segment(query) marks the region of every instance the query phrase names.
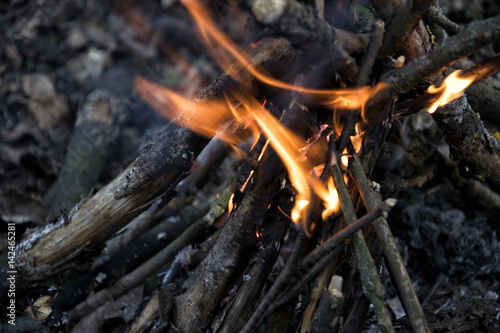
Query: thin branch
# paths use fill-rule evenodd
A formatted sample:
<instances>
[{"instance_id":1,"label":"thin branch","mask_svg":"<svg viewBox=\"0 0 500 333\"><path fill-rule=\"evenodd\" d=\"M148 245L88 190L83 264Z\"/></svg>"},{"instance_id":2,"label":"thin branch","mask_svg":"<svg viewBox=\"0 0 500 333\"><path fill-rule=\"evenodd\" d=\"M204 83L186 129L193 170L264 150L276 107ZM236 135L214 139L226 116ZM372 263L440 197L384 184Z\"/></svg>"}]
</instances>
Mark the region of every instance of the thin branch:
<instances>
[{"instance_id":1,"label":"thin branch","mask_svg":"<svg viewBox=\"0 0 500 333\"><path fill-rule=\"evenodd\" d=\"M426 15L426 19L440 26L446 30L450 35L454 35L458 34L461 30L461 26L458 24L452 21L447 17L444 14L442 10L439 6L431 6L428 10Z\"/></svg>"},{"instance_id":2,"label":"thin branch","mask_svg":"<svg viewBox=\"0 0 500 333\"><path fill-rule=\"evenodd\" d=\"M302 249L307 237L304 227L303 225L300 230L288 260L285 266L276 280L258 307L257 307L248 321L241 331L241 333L250 333L260 325L266 316L266 314L269 314L269 309L275 301L277 297L286 283L286 280L289 279L292 274L294 268L299 259Z\"/></svg>"},{"instance_id":3,"label":"thin branch","mask_svg":"<svg viewBox=\"0 0 500 333\"><path fill-rule=\"evenodd\" d=\"M357 260L357 265L364 288L363 289L366 296L372 303L378 319L378 327L383 332L395 332L392 322L391 316L384 303L385 296L384 293L384 288L380 280L375 263L369 251L364 238L362 232L358 231L352 238ZM335 156L332 160L333 164L331 166L332 173L339 197L345 220L349 225L357 220L356 214L338 164L339 159L334 147L333 139L330 146L330 152Z\"/></svg>"},{"instance_id":4,"label":"thin branch","mask_svg":"<svg viewBox=\"0 0 500 333\"><path fill-rule=\"evenodd\" d=\"M487 78L500 72L500 54L483 61L467 70L462 72L459 76L459 78L470 78L471 76L474 78L473 85ZM439 94L431 94L426 92L425 94L411 100L407 100L403 102L397 103L394 112L395 115L399 116L411 113L415 113L431 105L439 98Z\"/></svg>"},{"instance_id":5,"label":"thin branch","mask_svg":"<svg viewBox=\"0 0 500 333\"><path fill-rule=\"evenodd\" d=\"M194 242L202 236L206 228L203 223L200 219L191 226L180 236L170 244L157 254L132 272L118 280L114 285L109 288L101 290L88 298L73 309L69 314L69 320L74 322L80 319L92 311L110 300L118 297L122 295L126 292L136 287L146 280L151 275L159 271L159 269L173 259L178 252L188 245Z\"/></svg>"},{"instance_id":6,"label":"thin branch","mask_svg":"<svg viewBox=\"0 0 500 333\"><path fill-rule=\"evenodd\" d=\"M421 333L431 332L420 304L415 292L392 234L385 217L381 217L374 225L375 230L382 246L385 260L392 279L399 295L414 332L423 332ZM374 191L358 158L353 149L349 149L352 157L349 161L349 170L357 186L363 200L365 206L370 209L379 205L381 201L380 194Z\"/></svg>"},{"instance_id":7,"label":"thin branch","mask_svg":"<svg viewBox=\"0 0 500 333\"><path fill-rule=\"evenodd\" d=\"M369 80L369 76L378 53L381 46L382 40L384 33L384 24L382 20L377 20L372 24L373 30L370 36L370 40L368 46L365 51L362 58L361 63L356 82L356 86L360 87L366 85Z\"/></svg>"},{"instance_id":8,"label":"thin branch","mask_svg":"<svg viewBox=\"0 0 500 333\"><path fill-rule=\"evenodd\" d=\"M389 71L382 76L382 80L387 86L378 93L374 99L382 99L389 100L400 95L405 93L424 79L433 75L441 71L452 64L456 61L473 53L485 46L500 39L500 15L480 21L473 22L470 24L458 34L448 39L440 46L432 50L418 58L408 63L402 68Z\"/></svg>"}]
</instances>

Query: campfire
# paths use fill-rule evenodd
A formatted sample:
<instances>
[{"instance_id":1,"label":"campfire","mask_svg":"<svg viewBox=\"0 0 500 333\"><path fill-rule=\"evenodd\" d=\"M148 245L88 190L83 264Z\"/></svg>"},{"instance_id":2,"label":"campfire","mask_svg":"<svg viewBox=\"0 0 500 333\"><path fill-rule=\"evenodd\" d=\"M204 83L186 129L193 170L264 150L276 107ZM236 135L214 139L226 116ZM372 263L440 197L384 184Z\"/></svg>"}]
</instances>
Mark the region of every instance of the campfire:
<instances>
[{"instance_id":1,"label":"campfire","mask_svg":"<svg viewBox=\"0 0 500 333\"><path fill-rule=\"evenodd\" d=\"M154 331L221 332L286 331L287 326L302 332L362 332L371 304L379 331L396 332L381 271L384 266L400 300L409 326L415 332L432 332L387 220L399 197L395 187L422 187L422 178L397 178L393 183L381 176L376 167L391 170L399 166L395 150L388 159L383 156L394 132L399 132L400 147L416 156L411 165L416 168L439 155L449 169L456 169L459 160L477 181L484 183L489 198L497 198L500 187L500 146L467 102L466 89L500 72L500 55L495 55L474 65L459 60L500 39L500 15L460 27L445 17L437 4L430 1L374 1L363 15L351 1L330 4L319 0L307 4L293 0L254 0L230 8L238 15L246 12L260 34L243 49L220 29L205 1L181 0L204 46L222 74L198 94L172 89L138 75L134 80L135 93L169 122L168 126L145 144L139 156L115 179L55 221L22 237L16 248L17 270L29 284L56 276L62 279L78 263L92 264L92 280L106 280L107 286L92 287L85 281L81 300L75 303L68 291L78 287L77 277L57 292L46 292L33 303L28 316L49 326L70 329L98 308L128 293L166 269L128 327L128 332ZM129 266L113 280L103 272L95 253L111 238L143 215L153 216L202 192L210 174L225 162L231 160L235 173L213 198L205 196L204 211L191 216L177 236L163 242L165 223L151 226L151 242L162 246L137 255L139 262ZM418 144L410 144L407 132L411 115L424 113L435 122L443 135L451 159L439 152L418 155ZM186 75L196 71L147 26L133 7L123 4L122 12L132 27L170 55ZM438 43L427 25L431 23L445 36ZM188 279L179 272L182 268L195 271ZM123 247L137 246L131 238ZM351 23L339 25L344 15ZM193 246L201 254L195 259Z\"/></svg>"}]
</instances>

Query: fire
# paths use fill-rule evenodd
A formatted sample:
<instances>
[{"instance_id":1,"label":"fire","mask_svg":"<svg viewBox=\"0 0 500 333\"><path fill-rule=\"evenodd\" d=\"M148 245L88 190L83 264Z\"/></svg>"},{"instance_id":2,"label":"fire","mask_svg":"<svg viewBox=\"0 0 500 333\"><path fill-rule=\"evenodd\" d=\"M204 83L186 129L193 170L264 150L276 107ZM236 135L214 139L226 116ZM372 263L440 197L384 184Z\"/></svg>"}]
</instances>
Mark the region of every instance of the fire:
<instances>
[{"instance_id":1,"label":"fire","mask_svg":"<svg viewBox=\"0 0 500 333\"><path fill-rule=\"evenodd\" d=\"M141 97L160 113L181 126L186 127L208 138L215 136L229 143L236 145L249 137L257 138L261 130L268 139L266 144L259 157L260 160L269 143L282 160L288 172L288 177L298 193L291 214L292 220L299 225L307 218L313 192L321 199L325 207L322 214L323 220L339 209L339 201L332 177L329 178L326 185L319 181L315 174L319 169L312 171L313 166L304 164L305 153L309 145L306 140L297 136L284 126L255 99L240 92L238 96L234 95L221 100L194 104L188 99L166 88L160 87L139 77L135 82L136 89ZM205 8L197 0L182 0L196 23L202 36L215 60L223 69L227 69L236 60L239 64L239 70L244 69L261 82L278 88L297 91L322 103L346 109L362 109L366 103L382 86L354 88L347 88L340 90L321 90L302 87L297 87L269 76L261 69L256 67L257 60L250 58L213 24ZM359 132L351 138L358 151L361 139ZM233 208L233 197L231 197L228 209L230 213ZM253 175L253 170L243 186L243 188ZM229 69L228 74L233 74Z\"/></svg>"},{"instance_id":2,"label":"fire","mask_svg":"<svg viewBox=\"0 0 500 333\"><path fill-rule=\"evenodd\" d=\"M233 201L234 197L234 193L233 193L230 198L228 202L228 215L230 215L233 209L234 205Z\"/></svg>"},{"instance_id":3,"label":"fire","mask_svg":"<svg viewBox=\"0 0 500 333\"><path fill-rule=\"evenodd\" d=\"M427 92L431 94L440 94L437 101L432 104L428 109L428 112L431 113L435 112L438 107L443 106L455 99L461 96L464 90L470 86L474 81L474 76L466 77L459 77L460 71L461 70L457 70L452 73L445 79L443 84L438 88L433 85L428 88Z\"/></svg>"},{"instance_id":4,"label":"fire","mask_svg":"<svg viewBox=\"0 0 500 333\"><path fill-rule=\"evenodd\" d=\"M332 214L338 211L340 204L337 191L334 184L332 176L328 181L327 188L325 189L321 186L317 192L320 197L323 201L325 205L325 209L322 213L323 220L325 220Z\"/></svg>"},{"instance_id":5,"label":"fire","mask_svg":"<svg viewBox=\"0 0 500 333\"><path fill-rule=\"evenodd\" d=\"M254 59L248 59L243 51L236 45L222 32L217 28L208 14L209 10L196 0L180 0L188 10L199 30L201 37L206 44L214 59L222 69L227 70L236 59L242 67L258 80L266 84L274 87L298 92L310 97L314 100L326 105L338 106L350 110L363 109L369 99L375 95L380 90L384 88L385 83L379 83L375 87L345 88L340 90L332 89L312 89L305 87L296 87L293 85L279 80L265 74L263 70L256 68L256 64ZM232 77L237 80L239 79L236 75ZM235 73L227 73L231 75Z\"/></svg>"},{"instance_id":6,"label":"fire","mask_svg":"<svg viewBox=\"0 0 500 333\"><path fill-rule=\"evenodd\" d=\"M215 136L233 145L236 145L251 136L256 137L259 131L247 114L242 113L227 100L225 101L213 101L196 104L171 90L157 85L139 77L134 82L137 93L160 114L181 126L188 128L197 133L208 138L212 138Z\"/></svg>"}]
</instances>

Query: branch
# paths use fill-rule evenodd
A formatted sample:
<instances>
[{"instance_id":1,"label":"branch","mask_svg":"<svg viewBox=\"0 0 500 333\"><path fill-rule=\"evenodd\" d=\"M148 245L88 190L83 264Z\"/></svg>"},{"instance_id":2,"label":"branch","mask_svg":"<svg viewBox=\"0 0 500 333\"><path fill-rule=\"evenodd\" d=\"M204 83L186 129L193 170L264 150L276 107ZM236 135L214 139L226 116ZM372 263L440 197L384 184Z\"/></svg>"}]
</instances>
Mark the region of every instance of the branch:
<instances>
[{"instance_id":1,"label":"branch","mask_svg":"<svg viewBox=\"0 0 500 333\"><path fill-rule=\"evenodd\" d=\"M386 263L392 279L399 295L414 332L431 332L426 320L424 313L417 297L401 256L398 249L391 231L387 223L386 217L382 216L374 225L375 230L382 246ZM349 161L349 170L354 180L363 200L365 206L369 209L376 207L381 201L380 194L374 191L355 152L351 149L350 153L352 157Z\"/></svg>"},{"instance_id":2,"label":"branch","mask_svg":"<svg viewBox=\"0 0 500 333\"><path fill-rule=\"evenodd\" d=\"M418 58L408 63L402 68L389 71L382 76L382 80L387 86L378 93L375 99L391 99L407 92L413 87L426 78L441 71L452 64L456 61L473 53L485 46L500 39L500 15L484 20L471 23L458 34L448 39L440 46L432 50Z\"/></svg>"},{"instance_id":3,"label":"branch","mask_svg":"<svg viewBox=\"0 0 500 333\"><path fill-rule=\"evenodd\" d=\"M487 183L498 191L500 188L500 179L498 171L500 168L500 143L498 139L493 138L485 128L482 122L476 114L470 107L465 96L463 96L439 108L432 115L445 137L446 141L450 147L450 155L455 159L461 160L469 167L472 174L475 178Z\"/></svg>"},{"instance_id":4,"label":"branch","mask_svg":"<svg viewBox=\"0 0 500 333\"><path fill-rule=\"evenodd\" d=\"M294 0L256 0L252 6L252 12L257 21L266 26L269 26L276 33L290 40L293 45L300 49L304 49L310 54L317 56L324 56L326 52L331 59L328 59L339 71L341 75L353 82L354 82L358 69L355 61L337 42L337 37L334 29L324 20L317 17L312 8L306 7Z\"/></svg>"},{"instance_id":5,"label":"branch","mask_svg":"<svg viewBox=\"0 0 500 333\"><path fill-rule=\"evenodd\" d=\"M385 296L384 293L384 288L379 277L375 263L369 251L365 240L361 231L359 231L354 234L352 239L355 250L355 254L357 259L357 266L360 273L360 277L363 284L363 290L366 296L372 303L378 319L378 327L383 332L395 332L392 322L391 316L384 303ZM351 224L357 220L356 214L347 188L345 184L338 164L339 162L338 154L336 153L334 148L335 144L333 140L330 143L330 150L334 157L332 160L331 170L338 193L344 217L347 223Z\"/></svg>"},{"instance_id":6,"label":"branch","mask_svg":"<svg viewBox=\"0 0 500 333\"><path fill-rule=\"evenodd\" d=\"M471 84L473 86L477 83L491 76L500 72L500 54L476 65L467 70L462 72L458 77L469 78L473 76L474 80ZM426 92L425 94L411 100L407 100L401 103L397 103L394 111L394 115L398 116L406 114L419 112L421 110L426 108L439 99L439 94L431 94ZM496 110L492 113L497 113Z\"/></svg>"}]
</instances>

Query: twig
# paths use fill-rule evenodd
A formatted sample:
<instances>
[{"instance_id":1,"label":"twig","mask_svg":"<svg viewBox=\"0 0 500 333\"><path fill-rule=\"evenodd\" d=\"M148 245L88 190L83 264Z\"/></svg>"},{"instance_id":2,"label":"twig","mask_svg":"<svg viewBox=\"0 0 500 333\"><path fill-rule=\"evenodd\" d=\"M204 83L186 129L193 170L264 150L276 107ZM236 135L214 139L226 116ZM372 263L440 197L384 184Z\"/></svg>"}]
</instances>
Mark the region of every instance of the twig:
<instances>
[{"instance_id":1,"label":"twig","mask_svg":"<svg viewBox=\"0 0 500 333\"><path fill-rule=\"evenodd\" d=\"M110 288L104 289L91 296L86 300L74 308L69 314L70 321L75 322L103 304L112 299L120 296L139 285L151 275L155 273L168 262L174 258L176 254L186 246L196 241L204 233L205 229L204 223L200 220L189 227L185 232L152 258L129 274L123 277L112 286Z\"/></svg>"},{"instance_id":2,"label":"twig","mask_svg":"<svg viewBox=\"0 0 500 333\"><path fill-rule=\"evenodd\" d=\"M461 30L461 26L456 23L452 21L447 17L444 14L442 10L439 6L432 5L428 10L426 15L426 19L440 26L446 30L450 35L454 35L458 34Z\"/></svg>"},{"instance_id":3,"label":"twig","mask_svg":"<svg viewBox=\"0 0 500 333\"><path fill-rule=\"evenodd\" d=\"M485 128L479 117L475 114L468 104L465 96L463 96L439 108L432 115L445 137L446 141L450 147L450 154L456 159L463 161L469 167L471 172L476 179L483 181L495 189L500 189L500 178L498 172L500 169L500 143L498 139L493 138Z\"/></svg>"},{"instance_id":4,"label":"twig","mask_svg":"<svg viewBox=\"0 0 500 333\"><path fill-rule=\"evenodd\" d=\"M289 229L291 220L281 211L290 211L293 206L293 202L289 200L293 193L290 189L281 191L277 200L272 200L275 202L270 209L273 213L266 216L263 225L262 233L259 238L260 240L258 254L246 272L238 288L226 309L225 313L219 316L225 318L219 327L212 326L212 330L220 333L239 332L247 322L260 300L259 299L261 292L274 265L278 257L284 241L284 237ZM217 322L216 318L213 322Z\"/></svg>"},{"instance_id":5,"label":"twig","mask_svg":"<svg viewBox=\"0 0 500 333\"><path fill-rule=\"evenodd\" d=\"M307 237L304 227L301 227L288 260L285 266L276 280L264 298L241 331L241 333L250 333L261 324L263 320L270 312L270 308L275 301L286 281L291 275L296 264L301 254L303 245Z\"/></svg>"},{"instance_id":6,"label":"twig","mask_svg":"<svg viewBox=\"0 0 500 333\"><path fill-rule=\"evenodd\" d=\"M335 248L342 244L343 241L350 237L362 228L378 219L379 217L387 214L396 203L395 199L388 199L385 201L380 203L380 205L370 211L362 217L349 225L331 237L320 246L303 258L301 265L306 269L312 266L323 257L333 250Z\"/></svg>"},{"instance_id":7,"label":"twig","mask_svg":"<svg viewBox=\"0 0 500 333\"><path fill-rule=\"evenodd\" d=\"M306 49L309 53L317 55L323 55L326 49L331 57L331 61L343 76L349 80L354 81L358 70L355 60L341 47L336 42L335 30L325 21L317 17L312 9L301 4L294 0L286 0L282 1L274 0L256 0L252 6L252 12L257 21L269 27L282 36L288 39L297 47Z\"/></svg>"},{"instance_id":8,"label":"twig","mask_svg":"<svg viewBox=\"0 0 500 333\"><path fill-rule=\"evenodd\" d=\"M392 279L395 285L414 332L431 332L420 304L415 292L392 234L385 217L381 217L378 222L374 224L375 230L382 246L385 260ZM349 161L349 170L358 188L365 205L369 209L377 206L381 201L380 195L374 191L354 150L350 148L350 153L353 157Z\"/></svg>"},{"instance_id":9,"label":"twig","mask_svg":"<svg viewBox=\"0 0 500 333\"><path fill-rule=\"evenodd\" d=\"M301 269L299 272L305 275L299 276L293 276L294 280L299 280L296 284L292 286L292 289L282 296L278 301L271 304L264 315L262 317L261 321L263 321L267 318L273 313L277 311L298 296L305 286L321 272L326 266L329 263L336 257L341 254L345 247L341 244L331 251L317 262L308 270Z\"/></svg>"},{"instance_id":10,"label":"twig","mask_svg":"<svg viewBox=\"0 0 500 333\"><path fill-rule=\"evenodd\" d=\"M369 76L376 58L382 42L382 38L384 34L384 24L382 20L377 20L372 24L373 30L370 36L370 40L368 46L365 50L361 63L356 82L356 86L360 87L366 85L369 80Z\"/></svg>"},{"instance_id":11,"label":"twig","mask_svg":"<svg viewBox=\"0 0 500 333\"><path fill-rule=\"evenodd\" d=\"M482 47L500 39L500 15L485 20L473 22L470 24L458 34L448 39L440 46L419 57L408 63L402 68L389 71L382 76L382 80L387 86L378 93L374 99L391 99L408 91L413 87L424 79L443 70L445 67L449 66L454 62L475 52Z\"/></svg>"},{"instance_id":12,"label":"twig","mask_svg":"<svg viewBox=\"0 0 500 333\"><path fill-rule=\"evenodd\" d=\"M468 78L472 76L475 80L470 84L473 85L491 76L500 72L500 54L483 61L464 71L459 76L459 78ZM401 103L397 103L394 112L395 115L399 116L411 113L416 113L432 104L439 98L439 94L431 94L426 92L425 94L411 100L407 100Z\"/></svg>"},{"instance_id":13,"label":"twig","mask_svg":"<svg viewBox=\"0 0 500 333\"><path fill-rule=\"evenodd\" d=\"M371 256L361 231L357 231L353 236L353 243L357 260L357 264L361 279L364 287L363 291L367 297L372 303L378 319L378 327L383 332L395 332L392 323L391 316L384 303L385 296L384 293L384 288L382 284L373 260ZM331 168L346 223L351 224L357 220L356 214L338 164L338 157L334 147L335 145L332 139L330 146L330 153L335 156L332 160Z\"/></svg>"}]
</instances>

